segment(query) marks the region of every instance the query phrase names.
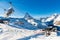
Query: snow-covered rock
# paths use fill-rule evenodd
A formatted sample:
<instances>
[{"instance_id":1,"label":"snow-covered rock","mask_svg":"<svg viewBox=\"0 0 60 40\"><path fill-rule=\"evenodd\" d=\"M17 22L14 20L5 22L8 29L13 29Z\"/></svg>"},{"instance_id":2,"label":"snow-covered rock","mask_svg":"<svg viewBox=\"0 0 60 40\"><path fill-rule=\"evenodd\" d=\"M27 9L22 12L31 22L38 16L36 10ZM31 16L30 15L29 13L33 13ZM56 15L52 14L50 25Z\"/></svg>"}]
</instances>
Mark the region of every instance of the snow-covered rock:
<instances>
[{"instance_id":1,"label":"snow-covered rock","mask_svg":"<svg viewBox=\"0 0 60 40\"><path fill-rule=\"evenodd\" d=\"M35 20L31 19L26 21L28 21L28 23L30 23L35 26L37 26L39 24L33 21Z\"/></svg>"},{"instance_id":2,"label":"snow-covered rock","mask_svg":"<svg viewBox=\"0 0 60 40\"><path fill-rule=\"evenodd\" d=\"M0 24L1 25L0 28L2 28L3 32L4 33L0 34L0 40L5 40L3 39L10 40L14 40L22 38L27 37L31 35L34 35L39 33L42 34L44 32L41 30L30 30L24 29L20 29L13 27L10 26L5 24Z\"/></svg>"},{"instance_id":3,"label":"snow-covered rock","mask_svg":"<svg viewBox=\"0 0 60 40\"><path fill-rule=\"evenodd\" d=\"M27 20L27 22L35 26L39 25L38 24L38 23L34 21L36 20L27 13L26 14L24 17L25 20Z\"/></svg>"},{"instance_id":4,"label":"snow-covered rock","mask_svg":"<svg viewBox=\"0 0 60 40\"><path fill-rule=\"evenodd\" d=\"M53 19L57 18L58 14L55 14L53 15L48 18L47 17L46 23L48 21L55 20Z\"/></svg>"},{"instance_id":5,"label":"snow-covered rock","mask_svg":"<svg viewBox=\"0 0 60 40\"><path fill-rule=\"evenodd\" d=\"M27 12L24 17L25 20L33 19L33 17L31 17Z\"/></svg>"},{"instance_id":6,"label":"snow-covered rock","mask_svg":"<svg viewBox=\"0 0 60 40\"><path fill-rule=\"evenodd\" d=\"M60 14L54 21L54 25L56 26L60 26Z\"/></svg>"}]
</instances>

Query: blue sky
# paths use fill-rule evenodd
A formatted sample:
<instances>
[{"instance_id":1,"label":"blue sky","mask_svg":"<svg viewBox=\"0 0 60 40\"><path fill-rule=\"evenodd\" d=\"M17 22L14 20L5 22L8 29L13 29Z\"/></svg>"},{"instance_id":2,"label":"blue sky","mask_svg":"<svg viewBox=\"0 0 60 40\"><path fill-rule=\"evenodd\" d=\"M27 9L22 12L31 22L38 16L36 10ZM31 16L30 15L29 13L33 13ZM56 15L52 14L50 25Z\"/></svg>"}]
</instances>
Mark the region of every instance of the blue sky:
<instances>
[{"instance_id":1,"label":"blue sky","mask_svg":"<svg viewBox=\"0 0 60 40\"><path fill-rule=\"evenodd\" d=\"M4 12L3 8L9 9L7 8L9 8L9 6L8 2L11 1L13 5L14 10L15 10L14 14L13 14L10 16L17 17L22 17L26 14L24 13L27 12L32 16L35 17L39 17L37 18L42 17L43 17L51 15L55 13L58 13L59 15L60 11L60 0L0 0L0 15L3 16Z\"/></svg>"}]
</instances>

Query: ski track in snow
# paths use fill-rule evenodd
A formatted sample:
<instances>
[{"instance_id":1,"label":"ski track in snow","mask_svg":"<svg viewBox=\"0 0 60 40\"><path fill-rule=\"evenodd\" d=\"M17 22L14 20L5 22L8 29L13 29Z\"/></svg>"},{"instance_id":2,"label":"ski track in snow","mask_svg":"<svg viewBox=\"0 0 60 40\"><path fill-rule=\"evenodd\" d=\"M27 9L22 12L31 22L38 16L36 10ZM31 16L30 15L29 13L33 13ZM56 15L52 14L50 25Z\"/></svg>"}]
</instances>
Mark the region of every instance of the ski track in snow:
<instances>
[{"instance_id":1,"label":"ski track in snow","mask_svg":"<svg viewBox=\"0 0 60 40\"><path fill-rule=\"evenodd\" d=\"M0 40L14 40L26 37L32 35L37 34L33 32L34 30L21 29L16 28L9 26L5 24L0 24L0 28L4 29L3 30L2 34L0 36Z\"/></svg>"},{"instance_id":2,"label":"ski track in snow","mask_svg":"<svg viewBox=\"0 0 60 40\"><path fill-rule=\"evenodd\" d=\"M55 35L51 35L48 37L47 37L44 35L38 34L40 33L35 33L36 30L32 30L22 29L15 28L5 24L0 24L0 28L4 29L3 30L3 31L0 35L0 40L60 40L60 39L59 35L58 37Z\"/></svg>"}]
</instances>

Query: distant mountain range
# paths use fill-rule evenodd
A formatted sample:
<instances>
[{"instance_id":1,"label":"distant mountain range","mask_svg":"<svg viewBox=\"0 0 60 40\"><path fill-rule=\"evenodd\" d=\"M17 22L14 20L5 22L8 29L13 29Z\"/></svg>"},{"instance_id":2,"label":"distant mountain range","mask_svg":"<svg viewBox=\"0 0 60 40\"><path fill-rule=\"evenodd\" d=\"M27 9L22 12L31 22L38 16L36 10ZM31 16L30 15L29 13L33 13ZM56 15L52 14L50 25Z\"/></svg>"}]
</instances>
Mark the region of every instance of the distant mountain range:
<instances>
[{"instance_id":1,"label":"distant mountain range","mask_svg":"<svg viewBox=\"0 0 60 40\"><path fill-rule=\"evenodd\" d=\"M35 19L27 13L26 14L23 18L13 18L9 17L9 18L0 17L0 20L7 21L9 21L9 24L8 25L18 28L23 28L31 30L42 29L44 29L50 26L53 26L54 24L55 19L60 15L56 14L55 14L49 17L44 18L40 18L40 20L37 20ZM1 23L1 22L0 21L0 23Z\"/></svg>"}]
</instances>

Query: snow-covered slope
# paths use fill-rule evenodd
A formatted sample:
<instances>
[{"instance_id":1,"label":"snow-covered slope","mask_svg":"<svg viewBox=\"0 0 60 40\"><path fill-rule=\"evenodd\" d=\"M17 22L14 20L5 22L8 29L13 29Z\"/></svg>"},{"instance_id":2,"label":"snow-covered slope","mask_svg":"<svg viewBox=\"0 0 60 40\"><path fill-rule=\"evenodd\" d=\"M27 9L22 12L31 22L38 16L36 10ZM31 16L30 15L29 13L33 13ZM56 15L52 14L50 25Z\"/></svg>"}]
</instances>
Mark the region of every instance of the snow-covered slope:
<instances>
[{"instance_id":1,"label":"snow-covered slope","mask_svg":"<svg viewBox=\"0 0 60 40\"><path fill-rule=\"evenodd\" d=\"M44 36L46 35L41 35L34 38L29 39L31 40L60 40L60 36L55 36L58 35L54 32L51 32L51 35L47 37Z\"/></svg>"},{"instance_id":2,"label":"snow-covered slope","mask_svg":"<svg viewBox=\"0 0 60 40\"><path fill-rule=\"evenodd\" d=\"M58 16L54 21L54 25L59 26L60 26L60 15L58 15Z\"/></svg>"},{"instance_id":3,"label":"snow-covered slope","mask_svg":"<svg viewBox=\"0 0 60 40\"><path fill-rule=\"evenodd\" d=\"M21 39L25 37L27 37L31 35L35 35L39 33L42 34L43 33L42 30L30 30L24 29L20 29L13 27L10 26L5 24L0 24L0 28L2 28L1 32L2 30L2 33L0 35L0 40L14 40ZM37 31L38 31L38 32L37 33Z\"/></svg>"},{"instance_id":4,"label":"snow-covered slope","mask_svg":"<svg viewBox=\"0 0 60 40\"><path fill-rule=\"evenodd\" d=\"M40 35L44 33L44 31L40 30L30 30L24 29L20 29L13 27L10 26L5 24L0 24L0 28L2 28L3 29L1 34L0 35L0 40L59 40L60 38L58 35L57 37L55 32L51 32L51 35L47 37L44 35Z\"/></svg>"},{"instance_id":5,"label":"snow-covered slope","mask_svg":"<svg viewBox=\"0 0 60 40\"><path fill-rule=\"evenodd\" d=\"M54 21L58 16L58 14L55 14L47 18L44 22L47 26L53 26L55 24L53 23Z\"/></svg>"},{"instance_id":6,"label":"snow-covered slope","mask_svg":"<svg viewBox=\"0 0 60 40\"><path fill-rule=\"evenodd\" d=\"M0 20L6 21L10 22L8 24L0 23L0 40L41 40L39 39L44 40L46 40L44 39L49 40L51 37L51 40L55 40L53 38L57 39L56 40L60 38L58 37L57 36L56 32L50 33L52 34L48 37L47 37L44 35L42 34L46 34L44 33L46 32L41 29L45 29L50 26L53 26L55 24L53 22L57 20L58 21L60 17L60 16L56 14L51 16L52 17L44 18L42 19L44 20L37 20L32 17L28 14L27 14L23 17L25 18L8 18L0 17ZM42 35L42 36L41 37L41 35Z\"/></svg>"},{"instance_id":7,"label":"snow-covered slope","mask_svg":"<svg viewBox=\"0 0 60 40\"><path fill-rule=\"evenodd\" d=\"M22 28L32 30L43 29L47 28L47 26L44 22L43 24L40 20L37 20L32 17L27 13L23 18L13 18L9 17L9 18L0 17L1 19L0 20L7 21L9 21L9 24L7 25L13 26L17 28Z\"/></svg>"},{"instance_id":8,"label":"snow-covered slope","mask_svg":"<svg viewBox=\"0 0 60 40\"><path fill-rule=\"evenodd\" d=\"M47 18L46 22L48 21L55 20L53 19L57 18L58 14L55 14Z\"/></svg>"}]
</instances>

